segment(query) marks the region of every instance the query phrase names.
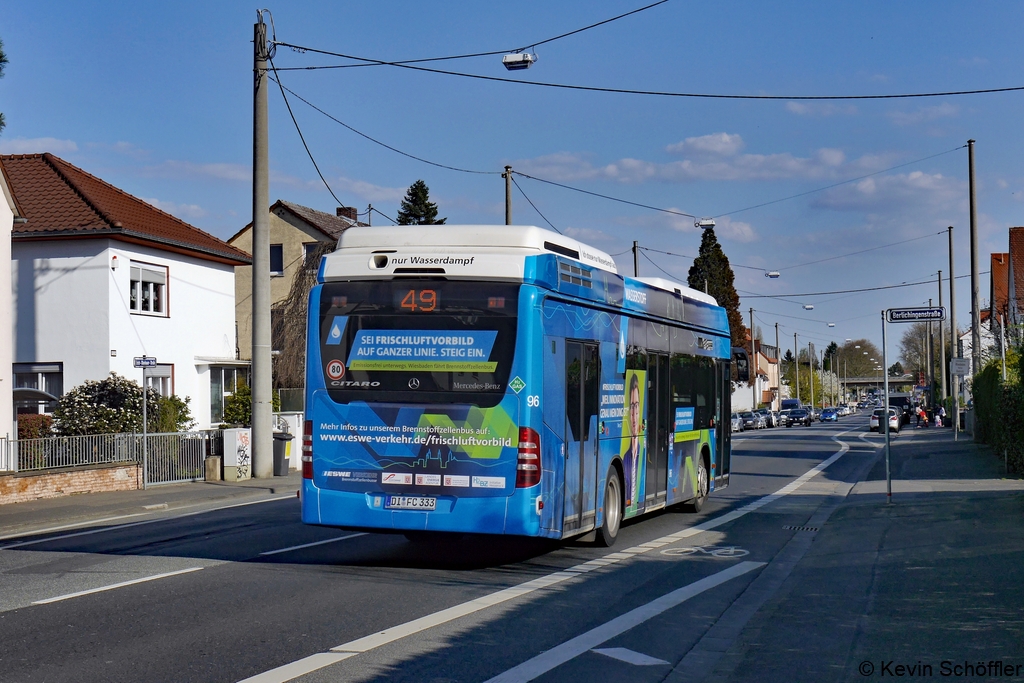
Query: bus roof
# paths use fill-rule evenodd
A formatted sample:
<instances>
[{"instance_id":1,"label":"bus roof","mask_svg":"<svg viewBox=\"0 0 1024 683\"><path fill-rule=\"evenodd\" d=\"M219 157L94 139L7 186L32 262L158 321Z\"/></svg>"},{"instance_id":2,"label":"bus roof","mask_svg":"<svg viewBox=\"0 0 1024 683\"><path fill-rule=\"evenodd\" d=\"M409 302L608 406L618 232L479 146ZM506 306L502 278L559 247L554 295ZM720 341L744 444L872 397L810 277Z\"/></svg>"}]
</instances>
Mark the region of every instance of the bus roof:
<instances>
[{"instance_id":1,"label":"bus roof","mask_svg":"<svg viewBox=\"0 0 1024 683\"><path fill-rule=\"evenodd\" d=\"M634 278L650 286L700 301L718 306L716 299L707 294L670 280L657 277L639 277Z\"/></svg>"},{"instance_id":2,"label":"bus roof","mask_svg":"<svg viewBox=\"0 0 1024 683\"><path fill-rule=\"evenodd\" d=\"M553 253L608 272L617 273L614 259L606 253L571 238L535 226L477 225L352 227L342 233L335 251L326 257L321 275L321 280L388 277L392 275L443 274L447 276L498 279L518 279L523 277L525 257Z\"/></svg>"}]
</instances>

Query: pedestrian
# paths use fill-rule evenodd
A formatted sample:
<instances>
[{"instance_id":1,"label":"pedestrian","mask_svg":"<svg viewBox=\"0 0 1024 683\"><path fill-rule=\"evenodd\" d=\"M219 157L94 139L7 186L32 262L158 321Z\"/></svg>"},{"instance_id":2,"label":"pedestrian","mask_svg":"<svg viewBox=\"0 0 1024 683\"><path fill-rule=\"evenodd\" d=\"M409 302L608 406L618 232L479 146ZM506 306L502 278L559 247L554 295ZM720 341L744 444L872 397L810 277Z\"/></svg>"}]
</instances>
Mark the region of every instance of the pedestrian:
<instances>
[{"instance_id":1,"label":"pedestrian","mask_svg":"<svg viewBox=\"0 0 1024 683\"><path fill-rule=\"evenodd\" d=\"M936 418L936 426L939 427L944 426L944 421L945 413L944 406L940 406Z\"/></svg>"},{"instance_id":2,"label":"pedestrian","mask_svg":"<svg viewBox=\"0 0 1024 683\"><path fill-rule=\"evenodd\" d=\"M914 428L921 428L921 410L919 405L915 411L916 424Z\"/></svg>"}]
</instances>

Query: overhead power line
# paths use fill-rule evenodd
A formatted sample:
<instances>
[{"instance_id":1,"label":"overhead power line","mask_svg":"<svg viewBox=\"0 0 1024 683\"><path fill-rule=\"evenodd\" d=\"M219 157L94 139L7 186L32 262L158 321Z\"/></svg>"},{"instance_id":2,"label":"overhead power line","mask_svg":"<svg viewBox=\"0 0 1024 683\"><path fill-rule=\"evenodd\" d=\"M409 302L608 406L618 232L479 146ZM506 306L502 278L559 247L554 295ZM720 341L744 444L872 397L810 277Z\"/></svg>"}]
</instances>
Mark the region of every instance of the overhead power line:
<instances>
[{"instance_id":1,"label":"overhead power line","mask_svg":"<svg viewBox=\"0 0 1024 683\"><path fill-rule=\"evenodd\" d=\"M585 194L616 202L648 209L656 211L684 217L695 218L693 214L674 210L657 207L627 200L586 190L579 188L529 175L513 170L513 174L529 179Z\"/></svg>"},{"instance_id":2,"label":"overhead power line","mask_svg":"<svg viewBox=\"0 0 1024 683\"><path fill-rule=\"evenodd\" d=\"M536 212L545 222L553 230L559 234L563 233L552 224L536 206L530 198L526 194L512 175L511 179L513 183L522 195Z\"/></svg>"},{"instance_id":3,"label":"overhead power line","mask_svg":"<svg viewBox=\"0 0 1024 683\"><path fill-rule=\"evenodd\" d=\"M502 50L496 50L447 56L406 60L399 60L392 62L366 63L299 67L291 67L283 70L314 70L365 67L395 64L400 65L463 59L497 55L499 54L516 53L565 38L621 19L665 3L670 0L658 0L658 1L616 16L549 38L538 41L527 43L519 47ZM274 45L281 45L302 52L322 52L308 48L301 48L288 44L275 42Z\"/></svg>"},{"instance_id":4,"label":"overhead power line","mask_svg":"<svg viewBox=\"0 0 1024 683\"><path fill-rule=\"evenodd\" d=\"M885 248L900 245L938 235L947 235L947 230L942 231L883 245L841 255L829 257L795 265L787 266L778 270L787 271L802 267L839 259Z\"/></svg>"},{"instance_id":5,"label":"overhead power line","mask_svg":"<svg viewBox=\"0 0 1024 683\"><path fill-rule=\"evenodd\" d=\"M922 281L881 286L842 290L774 295L761 295L751 294L744 297L750 299L778 299L783 300L789 297L802 297L821 296L837 294L858 293L862 292L886 290L925 285L936 285L936 279L921 280ZM971 274L956 276L955 280L971 277ZM991 271L984 271L978 274L981 275L990 274Z\"/></svg>"},{"instance_id":6,"label":"overhead power line","mask_svg":"<svg viewBox=\"0 0 1024 683\"><path fill-rule=\"evenodd\" d=\"M486 81L518 84L539 87L580 91L677 98L719 99L777 101L830 101L929 98L1002 93L1007 92L1024 91L1024 86L910 93L855 95L759 95L658 91L543 82L467 73L414 65L410 63L381 60L308 47L285 42L278 42L274 44L303 52L309 52L342 58L373 65L391 66L405 69Z\"/></svg>"}]
</instances>

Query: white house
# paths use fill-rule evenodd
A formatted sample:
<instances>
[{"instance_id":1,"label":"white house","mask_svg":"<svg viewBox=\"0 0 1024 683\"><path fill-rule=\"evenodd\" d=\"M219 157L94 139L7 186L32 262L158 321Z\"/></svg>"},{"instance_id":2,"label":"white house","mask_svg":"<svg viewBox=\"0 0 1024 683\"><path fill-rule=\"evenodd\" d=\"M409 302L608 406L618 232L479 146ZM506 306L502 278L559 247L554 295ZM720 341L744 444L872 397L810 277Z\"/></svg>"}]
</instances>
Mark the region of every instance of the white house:
<instances>
[{"instance_id":1,"label":"white house","mask_svg":"<svg viewBox=\"0 0 1024 683\"><path fill-rule=\"evenodd\" d=\"M0 166L19 215L27 220L12 229L12 282L14 293L14 385L39 389L57 397L85 380L99 380L114 372L141 382L142 371L133 367L134 356L156 357L158 365L149 372L148 383L162 394L190 398L192 415L201 429L220 422L225 390L231 391L236 368L247 364L235 360L234 266L251 264L249 255L50 154L0 155ZM41 407L19 403L18 412L37 412Z\"/></svg>"},{"instance_id":2,"label":"white house","mask_svg":"<svg viewBox=\"0 0 1024 683\"><path fill-rule=\"evenodd\" d=\"M11 233L16 215L16 204L2 173L0 173L0 330L7 326L13 328L12 312L11 271ZM0 335L0 437L8 436L12 438L17 437L13 419L13 376L12 372L13 352L12 338Z\"/></svg>"}]
</instances>

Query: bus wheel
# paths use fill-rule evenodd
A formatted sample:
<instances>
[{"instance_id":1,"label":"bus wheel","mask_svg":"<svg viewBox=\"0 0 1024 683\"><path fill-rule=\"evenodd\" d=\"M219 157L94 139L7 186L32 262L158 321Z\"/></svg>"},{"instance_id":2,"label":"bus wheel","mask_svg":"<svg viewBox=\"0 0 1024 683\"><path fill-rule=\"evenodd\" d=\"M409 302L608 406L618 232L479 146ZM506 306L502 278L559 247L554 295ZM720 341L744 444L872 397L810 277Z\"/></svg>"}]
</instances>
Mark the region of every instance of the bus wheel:
<instances>
[{"instance_id":1,"label":"bus wheel","mask_svg":"<svg viewBox=\"0 0 1024 683\"><path fill-rule=\"evenodd\" d=\"M610 547L615 543L622 519L622 486L618 472L614 467L609 470L606 480L606 488L604 500L604 521L597 534L597 544L604 547Z\"/></svg>"},{"instance_id":2,"label":"bus wheel","mask_svg":"<svg viewBox=\"0 0 1024 683\"><path fill-rule=\"evenodd\" d=\"M700 512L708 496L709 490L709 479L708 472L703 455L697 459L696 480L696 484L697 488L695 497L689 502L688 507L691 512Z\"/></svg>"}]
</instances>

